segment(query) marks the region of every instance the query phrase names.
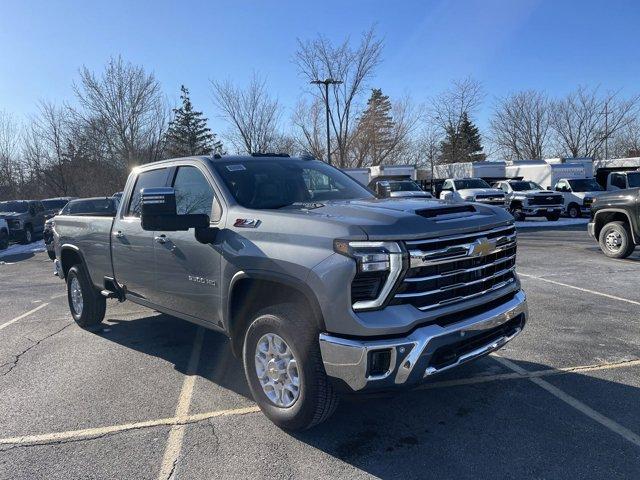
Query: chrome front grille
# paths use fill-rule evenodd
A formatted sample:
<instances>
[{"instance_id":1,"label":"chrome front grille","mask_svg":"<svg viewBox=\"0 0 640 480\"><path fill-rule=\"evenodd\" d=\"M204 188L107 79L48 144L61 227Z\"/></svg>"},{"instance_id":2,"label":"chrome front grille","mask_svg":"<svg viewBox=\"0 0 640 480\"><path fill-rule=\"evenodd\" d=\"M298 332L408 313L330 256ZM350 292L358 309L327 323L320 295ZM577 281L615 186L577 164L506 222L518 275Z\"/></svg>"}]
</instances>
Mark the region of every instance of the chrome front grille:
<instances>
[{"instance_id":1,"label":"chrome front grille","mask_svg":"<svg viewBox=\"0 0 640 480\"><path fill-rule=\"evenodd\" d=\"M391 304L411 304L422 310L428 310L478 297L488 292L499 289L515 281L516 243L516 234L514 226L507 226L485 231L436 239L406 242L410 255L410 266L404 279L394 296Z\"/></svg>"},{"instance_id":2,"label":"chrome front grille","mask_svg":"<svg viewBox=\"0 0 640 480\"><path fill-rule=\"evenodd\" d=\"M488 204L493 205L504 205L505 201L505 195L489 194L479 194L474 197L476 202Z\"/></svg>"}]
</instances>

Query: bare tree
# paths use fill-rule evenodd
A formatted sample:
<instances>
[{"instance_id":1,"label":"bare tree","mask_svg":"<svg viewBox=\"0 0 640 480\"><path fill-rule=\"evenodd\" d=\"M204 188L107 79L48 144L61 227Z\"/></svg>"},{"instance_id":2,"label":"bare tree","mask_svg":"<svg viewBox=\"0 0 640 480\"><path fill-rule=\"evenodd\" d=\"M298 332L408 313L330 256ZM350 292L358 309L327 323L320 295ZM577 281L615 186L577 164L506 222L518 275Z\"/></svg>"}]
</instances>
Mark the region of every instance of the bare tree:
<instances>
[{"instance_id":1,"label":"bare tree","mask_svg":"<svg viewBox=\"0 0 640 480\"><path fill-rule=\"evenodd\" d=\"M640 157L640 119L636 117L624 127L622 128L613 136L609 146L611 158L636 157Z\"/></svg>"},{"instance_id":2,"label":"bare tree","mask_svg":"<svg viewBox=\"0 0 640 480\"><path fill-rule=\"evenodd\" d=\"M227 135L229 140L239 152L253 153L258 152L263 153L269 151L273 146L278 134L278 126L281 113L281 109L278 101L270 96L264 79L254 75L246 89L239 88L228 80L223 82L211 81L212 90L214 103L220 111L222 116L231 124L231 128Z\"/></svg>"},{"instance_id":3,"label":"bare tree","mask_svg":"<svg viewBox=\"0 0 640 480\"><path fill-rule=\"evenodd\" d=\"M380 62L383 45L381 40L376 37L374 27L362 35L359 46L353 48L348 37L339 45L334 45L327 38L320 36L313 40L302 41L298 38L298 48L294 60L301 74L308 82L330 78L343 82L338 85L331 85L329 90L330 120L337 155L336 162L337 166L345 166L349 160L350 141L354 132L353 123L355 116L355 103L366 88L366 83L373 75ZM319 84L315 94L325 103L325 86Z\"/></svg>"},{"instance_id":4,"label":"bare tree","mask_svg":"<svg viewBox=\"0 0 640 480\"><path fill-rule=\"evenodd\" d=\"M531 159L539 159L543 158L550 136L550 106L548 98L542 93L531 90L526 90L498 100L494 108L493 116L490 121L490 127L493 143L501 154L508 160Z\"/></svg>"},{"instance_id":5,"label":"bare tree","mask_svg":"<svg viewBox=\"0 0 640 480\"><path fill-rule=\"evenodd\" d=\"M472 117L482 103L484 96L482 85L475 79L468 77L462 80L453 81L451 87L432 99L430 111L431 121L441 130L441 134L449 137L452 143L449 147L451 158L455 159L465 157L464 152L467 145L457 144L458 140L462 138L461 132L468 118Z\"/></svg>"},{"instance_id":6,"label":"bare tree","mask_svg":"<svg viewBox=\"0 0 640 480\"><path fill-rule=\"evenodd\" d=\"M628 99L623 99L619 97L617 92L600 95L597 88L590 89L580 86L576 91L570 93L567 97L552 104L551 125L556 134L557 151L562 154L573 157L596 157L607 156L606 148L609 139L632 122L638 113L639 102L640 96L635 96Z\"/></svg>"},{"instance_id":7,"label":"bare tree","mask_svg":"<svg viewBox=\"0 0 640 480\"><path fill-rule=\"evenodd\" d=\"M319 98L315 98L311 104L303 100L298 102L292 114L291 121L297 146L300 151L305 152L316 158L320 159L324 158L326 150L325 114L324 110L324 106Z\"/></svg>"},{"instance_id":8,"label":"bare tree","mask_svg":"<svg viewBox=\"0 0 640 480\"><path fill-rule=\"evenodd\" d=\"M119 56L109 60L103 72L99 76L85 67L80 68L80 83L74 83L74 90L81 108L74 111L76 118L83 121L83 127L91 129L100 136L113 161L121 162L124 169L128 171L133 166L161 158L162 138L167 126L169 112L162 94L160 84L152 73L146 73L143 67L124 62Z\"/></svg>"},{"instance_id":9,"label":"bare tree","mask_svg":"<svg viewBox=\"0 0 640 480\"><path fill-rule=\"evenodd\" d=\"M19 155L19 149L21 134L19 125L13 116L4 111L0 111L0 195L7 198L16 196L19 189L20 177L22 172Z\"/></svg>"}]
</instances>

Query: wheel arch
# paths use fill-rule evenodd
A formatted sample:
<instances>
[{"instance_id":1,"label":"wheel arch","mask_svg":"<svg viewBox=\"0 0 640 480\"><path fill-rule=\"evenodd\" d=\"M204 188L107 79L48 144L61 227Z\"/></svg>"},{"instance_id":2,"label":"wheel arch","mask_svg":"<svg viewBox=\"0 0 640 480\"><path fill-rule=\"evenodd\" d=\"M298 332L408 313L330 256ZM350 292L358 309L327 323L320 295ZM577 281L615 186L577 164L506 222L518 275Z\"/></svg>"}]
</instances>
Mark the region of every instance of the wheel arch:
<instances>
[{"instance_id":1,"label":"wheel arch","mask_svg":"<svg viewBox=\"0 0 640 480\"><path fill-rule=\"evenodd\" d=\"M226 329L231 341L232 349L235 355L241 355L244 332L252 315L259 310L278 303L301 303L309 309L313 320L321 332L325 329L324 322L318 299L309 286L298 279L287 275L273 272L255 271L240 271L234 275L230 282L225 311L225 319Z\"/></svg>"},{"instance_id":2,"label":"wheel arch","mask_svg":"<svg viewBox=\"0 0 640 480\"><path fill-rule=\"evenodd\" d=\"M635 227L628 212L622 209L603 209L596 212L595 211L594 220L595 227L594 228L595 239L599 238L602 228L607 224L614 221L622 221L628 224L632 239L635 244L637 244L637 239L635 233Z\"/></svg>"},{"instance_id":3,"label":"wheel arch","mask_svg":"<svg viewBox=\"0 0 640 480\"><path fill-rule=\"evenodd\" d=\"M61 246L61 252L60 259L62 271L65 279L69 270L73 265L80 264L85 264L83 255L79 249L76 245L65 244Z\"/></svg>"}]
</instances>

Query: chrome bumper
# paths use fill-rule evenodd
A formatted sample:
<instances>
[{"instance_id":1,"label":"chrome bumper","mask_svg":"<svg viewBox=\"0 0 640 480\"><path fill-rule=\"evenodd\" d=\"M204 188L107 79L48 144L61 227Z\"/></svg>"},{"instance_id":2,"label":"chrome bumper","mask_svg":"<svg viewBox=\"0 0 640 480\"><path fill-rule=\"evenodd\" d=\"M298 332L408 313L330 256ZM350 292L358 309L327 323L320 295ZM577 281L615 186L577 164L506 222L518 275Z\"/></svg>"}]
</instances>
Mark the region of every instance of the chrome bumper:
<instances>
[{"instance_id":1,"label":"chrome bumper","mask_svg":"<svg viewBox=\"0 0 640 480\"><path fill-rule=\"evenodd\" d=\"M551 213L561 213L563 209L563 206L558 206L527 206L522 209L523 213L527 215L533 215Z\"/></svg>"},{"instance_id":2,"label":"chrome bumper","mask_svg":"<svg viewBox=\"0 0 640 480\"><path fill-rule=\"evenodd\" d=\"M594 238L596 238L595 231L595 223L593 222L589 222L587 226L587 230L589 235Z\"/></svg>"},{"instance_id":3,"label":"chrome bumper","mask_svg":"<svg viewBox=\"0 0 640 480\"><path fill-rule=\"evenodd\" d=\"M499 306L480 314L446 326L430 325L417 329L405 337L386 340L367 340L347 339L320 333L320 348L325 369L328 376L343 380L353 391L395 387L415 384L427 377L452 368L485 355L500 348L520 333L529 316L525 293L520 291L510 300ZM463 345L465 341L473 347L446 364L433 364L437 353L448 346ZM369 373L371 352L389 351L389 366L386 372L373 375ZM478 343L477 339L495 332L495 336L489 336L485 343ZM502 332L500 326L510 327Z\"/></svg>"}]
</instances>

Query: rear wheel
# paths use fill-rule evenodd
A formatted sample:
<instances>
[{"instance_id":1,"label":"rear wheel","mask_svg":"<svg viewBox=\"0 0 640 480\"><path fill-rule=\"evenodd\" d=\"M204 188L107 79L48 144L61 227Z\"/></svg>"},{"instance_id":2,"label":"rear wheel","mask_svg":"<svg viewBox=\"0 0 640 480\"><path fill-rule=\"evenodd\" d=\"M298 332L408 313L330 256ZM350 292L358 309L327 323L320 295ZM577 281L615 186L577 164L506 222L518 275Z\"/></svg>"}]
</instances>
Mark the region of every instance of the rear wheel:
<instances>
[{"instance_id":1,"label":"rear wheel","mask_svg":"<svg viewBox=\"0 0 640 480\"><path fill-rule=\"evenodd\" d=\"M567 208L567 213L570 218L580 218L581 216L581 211L579 205L575 203L571 203Z\"/></svg>"},{"instance_id":2,"label":"rear wheel","mask_svg":"<svg viewBox=\"0 0 640 480\"><path fill-rule=\"evenodd\" d=\"M33 242L33 230L31 226L32 225L27 225L25 228L23 235L22 242L24 244L29 244Z\"/></svg>"},{"instance_id":3,"label":"rear wheel","mask_svg":"<svg viewBox=\"0 0 640 480\"><path fill-rule=\"evenodd\" d=\"M258 313L250 324L246 331L243 349L243 356L245 372L252 395L264 414L279 427L291 430L304 430L324 421L332 414L337 405L338 398L325 372L320 353L317 327L308 319L308 312L294 304L280 304L268 308Z\"/></svg>"},{"instance_id":4,"label":"rear wheel","mask_svg":"<svg viewBox=\"0 0 640 480\"><path fill-rule=\"evenodd\" d=\"M88 275L85 270L81 265L74 265L68 272L66 276L67 284L67 294L70 311L76 323L83 328L91 328L101 323L104 318L106 307L106 299L94 287L90 280Z\"/></svg>"},{"instance_id":5,"label":"rear wheel","mask_svg":"<svg viewBox=\"0 0 640 480\"><path fill-rule=\"evenodd\" d=\"M599 244L601 249L606 256L619 259L628 257L635 249L635 245L628 227L626 223L619 221L615 221L605 225L600 232L599 239Z\"/></svg>"}]
</instances>

